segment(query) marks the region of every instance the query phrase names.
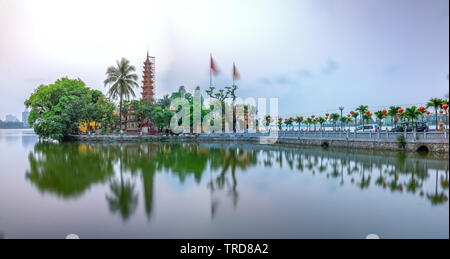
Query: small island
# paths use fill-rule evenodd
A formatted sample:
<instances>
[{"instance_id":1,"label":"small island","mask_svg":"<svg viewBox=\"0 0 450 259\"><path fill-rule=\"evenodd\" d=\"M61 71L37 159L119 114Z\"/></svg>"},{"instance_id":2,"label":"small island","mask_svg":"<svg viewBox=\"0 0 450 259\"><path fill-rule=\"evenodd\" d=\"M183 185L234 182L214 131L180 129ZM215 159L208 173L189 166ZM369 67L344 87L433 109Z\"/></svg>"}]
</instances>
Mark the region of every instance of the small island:
<instances>
[{"instance_id":1,"label":"small island","mask_svg":"<svg viewBox=\"0 0 450 259\"><path fill-rule=\"evenodd\" d=\"M140 99L136 99L135 89L139 88L137 70L127 59L123 58L114 66L107 68L104 84L108 89L106 96L102 91L90 89L81 79L62 78L50 85L40 85L25 102L26 107L32 109L27 120L42 140L71 141L166 141L168 136L174 142L194 141L236 141L261 142L261 138L277 138L270 143L334 147L363 148L396 150L449 152L448 133L448 99L432 98L425 107L402 107L393 105L386 109L371 111L367 105L362 105L344 115L345 107L339 107L340 113L329 113L282 118L276 115L256 116L261 112L253 105L236 105L238 87L234 82L240 78L235 66L233 70L233 85L218 89L211 85L205 92L212 102L207 104L199 86L193 93L188 92L184 86L180 86L178 91L159 99L155 98L155 58L148 54L144 62ZM214 62L211 56L211 78L214 71ZM183 125L183 129L174 133L174 129ZM221 106L218 111L214 112L214 106ZM215 131L209 128L215 124ZM210 119L216 115L216 121ZM228 118L226 111L231 112ZM179 118L174 116L182 113Z\"/></svg>"}]
</instances>

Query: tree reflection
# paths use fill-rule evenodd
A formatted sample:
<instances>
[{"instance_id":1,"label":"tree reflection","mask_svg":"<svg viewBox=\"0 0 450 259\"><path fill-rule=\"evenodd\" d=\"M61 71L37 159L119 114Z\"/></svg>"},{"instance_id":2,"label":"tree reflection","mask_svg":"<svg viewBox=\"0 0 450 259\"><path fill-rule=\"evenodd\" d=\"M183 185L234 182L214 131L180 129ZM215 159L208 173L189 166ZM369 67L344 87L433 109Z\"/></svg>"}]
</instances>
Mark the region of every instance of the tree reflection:
<instances>
[{"instance_id":1,"label":"tree reflection","mask_svg":"<svg viewBox=\"0 0 450 259\"><path fill-rule=\"evenodd\" d=\"M448 197L447 197L445 192L439 192L438 174L438 170L436 170L435 175L435 191L436 192L427 194L427 195L428 200L433 204L431 205L436 205L444 203L447 201L448 201Z\"/></svg>"},{"instance_id":2,"label":"tree reflection","mask_svg":"<svg viewBox=\"0 0 450 259\"><path fill-rule=\"evenodd\" d=\"M99 146L93 146L85 144L63 143L64 144L44 143L39 143L34 146L34 151L30 153L28 158L30 169L26 171L26 178L38 188L43 193L51 193L66 199L79 197L91 186L96 183L101 183L107 181L114 173L113 166L114 156L111 157L110 148L103 148Z\"/></svg>"},{"instance_id":3,"label":"tree reflection","mask_svg":"<svg viewBox=\"0 0 450 259\"><path fill-rule=\"evenodd\" d=\"M135 211L137 206L138 198L137 194L135 194L135 184L128 180L125 181L121 180L122 181L113 180L110 185L110 189L112 194L106 196L107 201L111 212L114 213L119 213L123 220L123 221L127 221Z\"/></svg>"},{"instance_id":4,"label":"tree reflection","mask_svg":"<svg viewBox=\"0 0 450 259\"><path fill-rule=\"evenodd\" d=\"M382 153L358 152L327 149L304 149L276 146L263 146L248 144L225 145L221 144L207 144L117 143L113 144L85 143L64 143L60 144L38 143L29 155L29 169L26 173L26 178L43 193L50 193L65 199L79 197L94 184L101 183L109 186L109 192L105 196L111 213L120 215L123 221L129 220L137 210L139 200L136 179L141 182L144 208L146 216L150 221L154 210L156 175L164 173L172 175L182 184L191 178L199 186L206 181L211 197L211 214L213 219L221 205L222 193L236 209L240 198L239 185L240 174L252 167L261 167L270 168L274 171L285 168L295 172L317 174L316 177L326 176L342 185L349 181L362 190L373 188L387 189L393 192L402 193L404 189L406 194L423 196L434 205L442 204L448 201L448 162L420 157L414 157L400 153ZM434 168L434 190L427 190L426 186L428 171Z\"/></svg>"}]
</instances>

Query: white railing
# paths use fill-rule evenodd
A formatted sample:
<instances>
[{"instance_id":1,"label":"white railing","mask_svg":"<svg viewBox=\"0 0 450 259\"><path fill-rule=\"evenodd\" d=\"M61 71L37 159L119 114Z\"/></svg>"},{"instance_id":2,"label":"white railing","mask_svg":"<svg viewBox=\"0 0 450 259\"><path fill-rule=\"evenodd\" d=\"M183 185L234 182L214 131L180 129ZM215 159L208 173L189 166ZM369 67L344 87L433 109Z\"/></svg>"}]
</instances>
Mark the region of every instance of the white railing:
<instances>
[{"instance_id":1,"label":"white railing","mask_svg":"<svg viewBox=\"0 0 450 259\"><path fill-rule=\"evenodd\" d=\"M403 133L385 132L335 132L325 131L313 132L291 131L279 131L279 137L284 138L315 139L343 140L382 141L397 141L399 136L403 135L406 141L411 142L440 142L449 140L449 136L448 132L407 132Z\"/></svg>"},{"instance_id":2,"label":"white railing","mask_svg":"<svg viewBox=\"0 0 450 259\"><path fill-rule=\"evenodd\" d=\"M335 140L364 141L385 141L390 142L397 141L399 136L403 135L407 142L438 142L440 143L449 141L449 136L448 132L407 132L403 133L385 132L349 132L343 131L341 132L325 131L310 132L306 131L279 131L278 134L279 138L311 139ZM270 134L257 132L258 133L224 133L202 134L200 136L221 137L258 137L267 136Z\"/></svg>"}]
</instances>

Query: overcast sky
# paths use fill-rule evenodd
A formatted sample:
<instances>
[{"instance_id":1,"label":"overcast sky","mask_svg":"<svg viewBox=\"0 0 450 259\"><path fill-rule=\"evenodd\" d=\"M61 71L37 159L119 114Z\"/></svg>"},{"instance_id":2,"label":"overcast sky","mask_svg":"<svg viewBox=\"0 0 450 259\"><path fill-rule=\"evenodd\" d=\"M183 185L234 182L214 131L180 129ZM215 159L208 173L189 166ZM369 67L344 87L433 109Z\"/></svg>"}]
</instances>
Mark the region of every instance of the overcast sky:
<instances>
[{"instance_id":1,"label":"overcast sky","mask_svg":"<svg viewBox=\"0 0 450 259\"><path fill-rule=\"evenodd\" d=\"M245 97L279 97L281 115L308 114L335 110L342 105L349 109L365 103L374 111L379 107L394 104L420 104L432 97L442 97L448 92L449 50L449 0L443 0L181 0L147 1L79 0L0 0L0 119L4 120L6 113L19 117L24 108L23 102L38 85L51 83L61 77L80 78L90 87L106 91L103 85L106 68L122 57L129 59L137 68L140 76L148 45L149 53L157 58L156 93L158 97L175 90L181 85L192 91L198 84L204 90L209 84L209 55L212 53L222 73L214 82L219 87L231 84L232 62L236 62L242 78L239 82L239 95Z\"/></svg>"}]
</instances>

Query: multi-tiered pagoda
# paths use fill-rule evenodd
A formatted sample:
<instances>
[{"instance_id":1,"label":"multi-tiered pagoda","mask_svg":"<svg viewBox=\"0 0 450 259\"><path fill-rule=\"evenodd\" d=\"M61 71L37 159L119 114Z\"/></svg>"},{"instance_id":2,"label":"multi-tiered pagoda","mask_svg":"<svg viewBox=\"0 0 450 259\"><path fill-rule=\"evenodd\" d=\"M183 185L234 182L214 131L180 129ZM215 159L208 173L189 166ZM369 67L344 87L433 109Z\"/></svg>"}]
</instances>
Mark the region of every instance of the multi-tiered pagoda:
<instances>
[{"instance_id":1,"label":"multi-tiered pagoda","mask_svg":"<svg viewBox=\"0 0 450 259\"><path fill-rule=\"evenodd\" d=\"M154 105L155 102L154 91L154 87L155 79L154 81L155 73L155 58L150 56L147 51L147 57L144 63L143 77L142 86L142 100L147 101ZM138 121L136 117L136 112L133 106L130 106L128 110L127 119L127 134L144 134L155 135L158 133L154 123L150 122L147 118L142 121Z\"/></svg>"},{"instance_id":2,"label":"multi-tiered pagoda","mask_svg":"<svg viewBox=\"0 0 450 259\"><path fill-rule=\"evenodd\" d=\"M155 73L155 58L150 56L147 52L147 58L144 63L142 92L142 100L151 102L152 104L155 102L154 93L154 85L155 79L154 81Z\"/></svg>"}]
</instances>

